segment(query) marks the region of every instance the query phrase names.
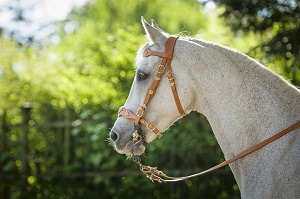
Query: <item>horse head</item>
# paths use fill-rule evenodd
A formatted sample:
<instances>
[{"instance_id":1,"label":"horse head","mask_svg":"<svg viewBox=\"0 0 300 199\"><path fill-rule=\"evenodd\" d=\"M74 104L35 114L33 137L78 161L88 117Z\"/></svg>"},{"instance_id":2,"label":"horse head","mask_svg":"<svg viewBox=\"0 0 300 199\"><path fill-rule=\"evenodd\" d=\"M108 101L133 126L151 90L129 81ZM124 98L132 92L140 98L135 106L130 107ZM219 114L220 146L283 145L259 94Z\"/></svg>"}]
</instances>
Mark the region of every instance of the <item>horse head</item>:
<instances>
[{"instance_id":1,"label":"horse head","mask_svg":"<svg viewBox=\"0 0 300 199\"><path fill-rule=\"evenodd\" d=\"M136 64L136 74L128 97L124 106L120 108L118 117L110 133L110 138L116 150L121 154L134 155L140 155L144 153L146 144L152 141L157 137L161 137L162 133L172 124L183 116L191 111L191 99L193 99L192 85L190 85L190 71L184 69L184 63L185 58L182 57L183 46L173 37L173 46L168 41L170 37L168 34L163 32L153 20L152 25L148 24L142 17L142 23L149 41L138 50L135 62Z\"/></svg>"}]
</instances>

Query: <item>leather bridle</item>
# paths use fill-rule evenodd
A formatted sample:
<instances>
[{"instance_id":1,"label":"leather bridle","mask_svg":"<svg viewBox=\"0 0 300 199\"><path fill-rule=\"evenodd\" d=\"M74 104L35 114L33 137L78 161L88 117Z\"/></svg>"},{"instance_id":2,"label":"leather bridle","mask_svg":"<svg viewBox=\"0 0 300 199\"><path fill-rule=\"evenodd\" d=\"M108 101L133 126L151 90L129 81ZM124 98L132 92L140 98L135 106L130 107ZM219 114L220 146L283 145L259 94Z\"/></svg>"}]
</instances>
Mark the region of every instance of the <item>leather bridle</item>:
<instances>
[{"instance_id":1,"label":"leather bridle","mask_svg":"<svg viewBox=\"0 0 300 199\"><path fill-rule=\"evenodd\" d=\"M184 111L180 102L176 88L171 66L171 62L173 58L173 53L176 41L179 38L172 36L167 39L166 49L165 53L153 51L148 48L145 50L143 55L144 57L153 56L157 56L163 58L160 66L159 67L154 81L148 90L145 98L143 103L137 111L137 115L133 114L130 110L123 107L119 108L118 117L122 117L134 120L134 126L135 130L133 134L133 140L140 140L145 139L145 135L141 135L139 127L139 123L143 124L150 130L155 133L158 138L162 138L162 133L157 129L155 125L149 122L142 118L143 115L151 98L155 95L155 92L164 71L167 70L167 77L169 81L173 94L176 105L180 115L184 116L186 115ZM182 177L170 177L160 171L155 167L146 166L142 165L140 157L133 156L133 161L139 164L141 170L151 181L166 182L173 182L185 180L191 178L202 175L220 168L225 166L255 151L261 148L285 135L300 126L300 120L292 125L271 137L253 146L239 154L211 168L199 173L188 176ZM144 143L147 144L145 140Z\"/></svg>"},{"instance_id":2,"label":"leather bridle","mask_svg":"<svg viewBox=\"0 0 300 199\"><path fill-rule=\"evenodd\" d=\"M173 95L176 105L180 115L184 116L186 115L182 107L177 91L173 74L171 66L171 62L173 58L173 54L176 41L179 37L171 36L167 39L166 49L165 53L153 51L148 48L145 50L143 55L144 57L153 56L157 56L163 58L159 67L154 81L147 91L146 96L143 103L137 111L136 115L131 112L132 111L123 107L119 108L118 117L123 117L129 119L134 119L134 124L135 130L133 134L133 139L136 140L141 136L138 133L139 127L139 123L143 124L159 138L161 138L162 134L153 123L151 123L142 118L146 108L150 100L155 94L156 89L160 81L162 74L167 70L167 76Z\"/></svg>"}]
</instances>

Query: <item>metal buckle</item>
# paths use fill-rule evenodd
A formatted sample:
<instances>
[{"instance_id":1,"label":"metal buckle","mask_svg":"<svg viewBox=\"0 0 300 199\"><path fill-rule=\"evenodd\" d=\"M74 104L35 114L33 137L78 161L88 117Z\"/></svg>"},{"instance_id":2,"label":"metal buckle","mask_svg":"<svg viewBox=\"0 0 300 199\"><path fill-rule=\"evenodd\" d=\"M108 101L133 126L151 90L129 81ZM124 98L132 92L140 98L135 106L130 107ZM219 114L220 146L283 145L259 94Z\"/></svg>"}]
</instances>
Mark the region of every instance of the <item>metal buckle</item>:
<instances>
[{"instance_id":1,"label":"metal buckle","mask_svg":"<svg viewBox=\"0 0 300 199\"><path fill-rule=\"evenodd\" d=\"M147 126L147 128L153 132L154 132L154 131L156 128L154 124L150 123L148 123ZM153 125L153 128L150 127L150 125Z\"/></svg>"},{"instance_id":2,"label":"metal buckle","mask_svg":"<svg viewBox=\"0 0 300 199\"><path fill-rule=\"evenodd\" d=\"M170 71L168 71L167 74L168 80L170 81L174 80L174 77L172 72Z\"/></svg>"},{"instance_id":3,"label":"metal buckle","mask_svg":"<svg viewBox=\"0 0 300 199\"><path fill-rule=\"evenodd\" d=\"M164 65L160 65L157 73L164 73L165 69L165 66Z\"/></svg>"},{"instance_id":4,"label":"metal buckle","mask_svg":"<svg viewBox=\"0 0 300 199\"><path fill-rule=\"evenodd\" d=\"M142 117L144 113L144 109L140 107L137 112L137 116L140 117ZM139 113L140 111L141 109L141 113Z\"/></svg>"}]
</instances>

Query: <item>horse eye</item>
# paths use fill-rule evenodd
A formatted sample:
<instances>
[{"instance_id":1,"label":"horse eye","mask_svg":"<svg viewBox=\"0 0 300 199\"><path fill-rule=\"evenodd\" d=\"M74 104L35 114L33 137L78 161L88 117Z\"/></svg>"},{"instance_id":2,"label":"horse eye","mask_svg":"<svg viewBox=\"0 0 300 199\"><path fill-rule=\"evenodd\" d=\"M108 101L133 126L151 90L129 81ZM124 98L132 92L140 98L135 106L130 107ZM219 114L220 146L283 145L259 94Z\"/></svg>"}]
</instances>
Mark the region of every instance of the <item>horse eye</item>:
<instances>
[{"instance_id":1,"label":"horse eye","mask_svg":"<svg viewBox=\"0 0 300 199\"><path fill-rule=\"evenodd\" d=\"M149 75L143 72L138 72L137 76L138 78L138 80L145 80L148 76Z\"/></svg>"}]
</instances>

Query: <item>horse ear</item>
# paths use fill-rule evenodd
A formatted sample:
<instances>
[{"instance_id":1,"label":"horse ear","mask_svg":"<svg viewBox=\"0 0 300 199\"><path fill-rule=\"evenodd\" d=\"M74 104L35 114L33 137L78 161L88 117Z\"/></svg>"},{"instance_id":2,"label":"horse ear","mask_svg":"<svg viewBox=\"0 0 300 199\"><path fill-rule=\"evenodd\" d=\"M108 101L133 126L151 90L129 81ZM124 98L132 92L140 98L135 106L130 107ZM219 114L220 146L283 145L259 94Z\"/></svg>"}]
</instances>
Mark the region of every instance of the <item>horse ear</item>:
<instances>
[{"instance_id":1,"label":"horse ear","mask_svg":"<svg viewBox=\"0 0 300 199\"><path fill-rule=\"evenodd\" d=\"M152 21L151 25L158 30L163 33L164 32L158 25L154 20L155 19L151 19L151 23Z\"/></svg>"},{"instance_id":2,"label":"horse ear","mask_svg":"<svg viewBox=\"0 0 300 199\"><path fill-rule=\"evenodd\" d=\"M164 46L167 40L167 38L162 32L145 21L144 17L141 18L141 19L144 29L149 40L151 42L155 44L157 44L161 46Z\"/></svg>"}]
</instances>

